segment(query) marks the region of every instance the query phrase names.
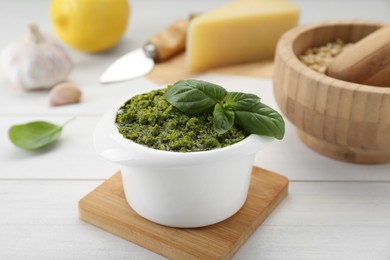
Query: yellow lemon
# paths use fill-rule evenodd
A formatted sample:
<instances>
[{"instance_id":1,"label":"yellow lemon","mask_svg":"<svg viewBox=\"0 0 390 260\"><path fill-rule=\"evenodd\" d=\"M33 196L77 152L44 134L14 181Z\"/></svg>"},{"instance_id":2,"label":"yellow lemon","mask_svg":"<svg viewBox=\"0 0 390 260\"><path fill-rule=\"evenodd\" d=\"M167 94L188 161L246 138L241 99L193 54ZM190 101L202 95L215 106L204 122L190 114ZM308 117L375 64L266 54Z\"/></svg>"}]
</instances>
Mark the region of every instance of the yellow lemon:
<instances>
[{"instance_id":1,"label":"yellow lemon","mask_svg":"<svg viewBox=\"0 0 390 260\"><path fill-rule=\"evenodd\" d=\"M106 50L116 45L123 35L126 29L130 10L130 6L126 0L51 0L50 16L54 29L59 38L72 47L80 51L95 52Z\"/></svg>"}]
</instances>

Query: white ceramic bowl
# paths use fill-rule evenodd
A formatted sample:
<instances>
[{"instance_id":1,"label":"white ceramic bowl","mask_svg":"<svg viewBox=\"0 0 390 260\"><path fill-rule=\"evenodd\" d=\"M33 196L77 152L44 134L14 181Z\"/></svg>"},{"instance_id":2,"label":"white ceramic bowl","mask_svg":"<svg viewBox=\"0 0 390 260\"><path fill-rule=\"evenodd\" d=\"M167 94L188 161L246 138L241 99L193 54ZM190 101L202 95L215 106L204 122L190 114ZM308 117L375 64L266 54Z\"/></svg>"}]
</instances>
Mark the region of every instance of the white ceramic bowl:
<instances>
[{"instance_id":1,"label":"white ceramic bowl","mask_svg":"<svg viewBox=\"0 0 390 260\"><path fill-rule=\"evenodd\" d=\"M237 143L224 148L201 152L191 152L187 153L156 150L136 143L123 137L118 131L114 123L117 110L121 107L124 102L120 102L104 114L97 126L94 135L94 143L96 151L103 157L120 166L125 194L129 205L140 215L149 220L163 225L175 227L198 227L210 225L226 219L236 213L244 205L247 195L255 153L274 139L252 135Z\"/></svg>"}]
</instances>

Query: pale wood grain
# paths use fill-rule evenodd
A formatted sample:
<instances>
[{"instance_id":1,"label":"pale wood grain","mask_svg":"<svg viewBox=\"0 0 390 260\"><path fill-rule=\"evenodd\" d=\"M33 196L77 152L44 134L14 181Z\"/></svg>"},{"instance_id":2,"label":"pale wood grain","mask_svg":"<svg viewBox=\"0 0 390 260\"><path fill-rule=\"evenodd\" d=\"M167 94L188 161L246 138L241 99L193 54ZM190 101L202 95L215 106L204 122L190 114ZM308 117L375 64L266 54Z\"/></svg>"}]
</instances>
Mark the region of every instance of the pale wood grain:
<instances>
[{"instance_id":1,"label":"pale wood grain","mask_svg":"<svg viewBox=\"0 0 390 260\"><path fill-rule=\"evenodd\" d=\"M126 200L122 184L121 174L117 173L79 201L79 211L80 219L146 248L172 259L229 259L235 253L287 194L288 180L283 176L255 167L252 172L252 176L247 201L238 213L226 220L211 226L189 229L171 228L156 224L141 217L129 206Z\"/></svg>"},{"instance_id":2,"label":"pale wood grain","mask_svg":"<svg viewBox=\"0 0 390 260\"><path fill-rule=\"evenodd\" d=\"M0 95L1 99L0 106L0 116L11 115L21 116L22 115L100 115L106 111L115 103L124 97L137 93L145 92L149 91L157 85L146 79L142 78L131 81L110 85L101 85L94 81L82 82L76 79L75 84L83 91L81 103L55 107L50 107L48 99L48 91L25 92L14 88L2 77L0 77Z\"/></svg>"},{"instance_id":3,"label":"pale wood grain","mask_svg":"<svg viewBox=\"0 0 390 260\"><path fill-rule=\"evenodd\" d=\"M226 0L200 1L189 1L131 0L132 16L127 32L116 48L106 52L92 55L75 51L65 46L76 65L69 79L81 87L85 94L84 105L66 108L54 112L47 110L46 97L43 93L20 94L14 91L0 74L0 177L0 260L14 260L91 259L95 260L118 259L163 259L154 253L78 220L77 215L77 201L99 183L94 181L70 181L65 179L92 178L106 178L116 171L116 167L102 160L96 155L94 160L88 154L92 151L89 135L98 119L78 120L64 132L65 142L61 142L58 150L32 157L20 155L19 160L7 139L7 132L10 125L32 119L45 119L61 123L69 115L99 115L112 103L111 99L126 94L127 90L145 81L127 82L105 87L98 85L97 80L107 66L126 53L141 46L146 39L176 20L192 12L202 12L213 9L223 4ZM257 164L305 182L291 184L288 200L280 206L252 236L236 255L234 259L298 260L311 259L363 259L388 260L390 255L388 220L388 191L388 183L360 183L360 181L382 181L389 180L390 165L363 166L347 164L329 159L313 152L300 142L292 125L288 124L287 138L282 142L274 143L267 152L258 154ZM390 22L389 10L390 4L389 0L373 0L317 1L295 0L302 10L301 24L325 19L360 18L380 20ZM37 22L42 30L54 35L48 16L49 0L2 1L0 20L2 31L0 38L0 48L22 35L26 25L32 21ZM201 75L204 80L214 80L221 84L241 86L258 89L260 80L218 75ZM4 178L29 179L25 181L4 181ZM334 181L353 181L357 183L344 183L334 186ZM32 181L32 179L57 179L54 181ZM68 151L68 137L74 139ZM347 225L351 217L355 225ZM16 157L9 161L10 152ZM324 95L320 88L316 95ZM62 155L63 144L67 151ZM359 203L368 197L363 206ZM318 104L318 109L323 109L322 104ZM68 160L75 162L66 164Z\"/></svg>"},{"instance_id":4,"label":"pale wood grain","mask_svg":"<svg viewBox=\"0 0 390 260\"><path fill-rule=\"evenodd\" d=\"M256 260L260 259L265 260L304 260L308 259L331 260L337 259L338 260L388 260L390 255L390 250L388 245L390 244L390 231L388 227L369 227L311 226L304 227L300 226L287 227L275 226L264 226L240 249L234 259Z\"/></svg>"},{"instance_id":5,"label":"pale wood grain","mask_svg":"<svg viewBox=\"0 0 390 260\"><path fill-rule=\"evenodd\" d=\"M370 183L348 182L344 183L324 182L317 183L309 182L290 182L289 194L237 253L233 259L348 259L364 259L387 260L390 255L390 217L390 183ZM102 182L92 181L22 181L0 181L0 206L1 210L0 225L0 259L101 259L163 259L145 249L78 220L77 203L79 199L88 193Z\"/></svg>"},{"instance_id":6,"label":"pale wood grain","mask_svg":"<svg viewBox=\"0 0 390 260\"><path fill-rule=\"evenodd\" d=\"M296 58L310 47L321 46L338 38L346 42L355 42L384 25L386 23L360 20L339 20L312 24L295 28L284 35L278 44L274 72L276 101L284 114L297 128L301 138L309 147L322 154L340 160L357 163L382 163L390 161L390 88L381 88L338 80L316 72L307 67Z\"/></svg>"},{"instance_id":7,"label":"pale wood grain","mask_svg":"<svg viewBox=\"0 0 390 260\"><path fill-rule=\"evenodd\" d=\"M187 28L189 23L190 19L179 19L171 25L162 31L148 39L148 43L154 44L157 48L157 58L156 56L157 61L162 62L168 59L181 52L185 49L186 37Z\"/></svg>"},{"instance_id":8,"label":"pale wood grain","mask_svg":"<svg viewBox=\"0 0 390 260\"><path fill-rule=\"evenodd\" d=\"M32 179L36 178L43 179L99 179L108 178L117 167L101 159L98 154L94 151L92 137L94 129L100 117L86 117L80 116L70 123L64 128L61 136L57 142L41 151L33 152L28 152L15 147L8 138L8 129L13 125L39 120L43 120L61 125L71 116L57 116L53 117L43 116L33 116L29 117L1 117L0 128L2 135L0 139L0 179Z\"/></svg>"},{"instance_id":9,"label":"pale wood grain","mask_svg":"<svg viewBox=\"0 0 390 260\"><path fill-rule=\"evenodd\" d=\"M156 64L151 73L146 76L150 80L159 84L169 84L175 82L179 80L193 78L197 77L202 74L188 71L186 64L185 55L186 54L182 53L168 60L163 63ZM209 73L215 73L225 75L230 75L252 77L271 78L273 70L273 62L269 59L259 61L241 64L221 67L208 70Z\"/></svg>"},{"instance_id":10,"label":"pale wood grain","mask_svg":"<svg viewBox=\"0 0 390 260\"><path fill-rule=\"evenodd\" d=\"M338 55L328 67L327 74L331 77L350 82L374 86L385 87L390 87L390 25L387 25L373 32L360 40L352 46Z\"/></svg>"},{"instance_id":11,"label":"pale wood grain","mask_svg":"<svg viewBox=\"0 0 390 260\"><path fill-rule=\"evenodd\" d=\"M108 233L104 234L99 230L84 223L78 219L77 204L78 200L102 182L96 181L0 181L0 206L1 210L0 225L0 260L17 259L101 259L113 259L132 258L136 256L137 259L162 259L157 255Z\"/></svg>"},{"instance_id":12,"label":"pale wood grain","mask_svg":"<svg viewBox=\"0 0 390 260\"><path fill-rule=\"evenodd\" d=\"M66 121L70 116L43 116L38 115L32 116L1 116L0 128L3 138L0 138L0 179L21 179L25 178L32 179L104 179L109 177L118 167L102 159L94 150L92 140L93 131L101 116L81 116L82 111L78 112L76 120L66 127L57 145L45 152L31 154L18 149L11 144L7 137L8 129L13 125L35 120L45 120L60 124ZM256 165L282 174L293 180L368 180L376 181L383 180L390 180L390 164L370 166L364 165L352 165L327 158L316 153L306 147L299 139L293 126L286 119L286 135L283 141L276 141L266 149L259 152L255 161ZM215 74L206 74L197 78L217 83L224 86L230 90L240 91L257 94L262 98L263 102L277 109L278 108L273 97L271 81L258 79L229 76L222 76Z\"/></svg>"}]
</instances>

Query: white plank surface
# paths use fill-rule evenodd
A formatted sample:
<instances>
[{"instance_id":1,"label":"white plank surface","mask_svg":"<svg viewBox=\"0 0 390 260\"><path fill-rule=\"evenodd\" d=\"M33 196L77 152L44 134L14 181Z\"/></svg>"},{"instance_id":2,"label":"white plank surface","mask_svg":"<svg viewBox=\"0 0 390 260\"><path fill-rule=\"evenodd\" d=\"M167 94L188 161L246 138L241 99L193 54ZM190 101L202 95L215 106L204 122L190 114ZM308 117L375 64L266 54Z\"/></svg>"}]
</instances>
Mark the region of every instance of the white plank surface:
<instances>
[{"instance_id":1,"label":"white plank surface","mask_svg":"<svg viewBox=\"0 0 390 260\"><path fill-rule=\"evenodd\" d=\"M236 255L234 259L389 259L390 255L390 183L294 183L290 184L289 195L255 233ZM0 206L1 210L0 227L0 259L26 258L24 259L50 259L59 257L61 259L130 259L158 259L161 258L148 251L82 222L77 219L77 201L100 183L96 181L22 181L0 181Z\"/></svg>"},{"instance_id":2,"label":"white plank surface","mask_svg":"<svg viewBox=\"0 0 390 260\"><path fill-rule=\"evenodd\" d=\"M49 179L101 179L108 178L116 171L117 167L103 160L94 152L92 140L93 131L102 111L107 110L115 100L122 100L130 93L134 92L138 93L152 88L155 84L142 80L147 83L127 89L121 89L121 95L117 95L110 92L99 92L96 96L97 100L109 99L110 104L102 102L98 108L99 102L94 102L90 104L86 100L84 105L61 108L64 114L69 116L49 116L44 113L45 116L24 116L6 115L0 123L0 132L3 136L0 141L0 179L26 178ZM275 142L257 154L255 165L277 172L286 176L291 180L314 180L318 181L325 180L336 180L343 181L350 180L369 181L390 180L390 164L370 165L356 165L337 161L320 155L306 147L299 139L294 128L290 123L286 121L286 136L284 140ZM13 125L35 120L45 120L60 124L66 121L70 116L76 114L69 111L73 109L79 110L77 119L64 128L63 135L58 144L49 149L36 153L25 152L13 146L6 136L9 128ZM254 78L248 78L210 74L206 74L198 78L225 86L228 90L254 93L260 96L264 102L277 109L273 94L271 81ZM88 111L84 116L83 111ZM93 109L97 110L94 115Z\"/></svg>"},{"instance_id":3,"label":"white plank surface","mask_svg":"<svg viewBox=\"0 0 390 260\"><path fill-rule=\"evenodd\" d=\"M101 159L98 154L94 152L92 137L94 129L99 117L92 117L80 116L66 126L63 130L60 140L53 145L41 151L35 152L27 152L16 147L11 143L6 134L11 125L23 123L38 120L45 120L57 124L61 124L67 120L69 116L44 117L34 116L29 117L3 117L3 124L0 124L0 130L3 136L0 140L1 149L0 152L0 179L13 179L15 178L32 179L104 179L110 177L118 168Z\"/></svg>"},{"instance_id":4,"label":"white plank surface","mask_svg":"<svg viewBox=\"0 0 390 260\"><path fill-rule=\"evenodd\" d=\"M82 102L79 104L73 104L65 106L50 107L48 100L48 92L44 91L26 92L13 88L0 88L0 96L4 97L3 101L0 104L0 116L43 115L100 115L108 109L113 103L124 95L128 95L136 91L141 92L146 92L156 85L148 80L143 78L142 78L131 81L112 85L97 85L96 82L83 84L77 83L82 91ZM0 78L0 86L7 84L5 78Z\"/></svg>"},{"instance_id":5,"label":"white plank surface","mask_svg":"<svg viewBox=\"0 0 390 260\"><path fill-rule=\"evenodd\" d=\"M110 104L110 98L119 96L127 89L141 85L145 87L149 84L142 79L108 86L101 85L97 80L106 67L123 54L142 45L146 39L177 19L185 17L190 13L198 13L209 10L226 2L226 0L198 1L190 1L172 0L168 1L150 0L131 0L132 12L128 29L122 41L113 49L106 52L95 54L81 53L65 46L74 61L74 69L69 79L79 86L84 92L84 103L78 106L69 106L65 108L50 109L47 105L47 92L24 93L11 87L0 71L0 115L61 114L73 113L94 114L103 112L106 105ZM295 1L302 9L301 24L327 19L356 18L381 20L390 22L390 1L384 0L367 1L363 0L345 0L341 2L337 0L324 1L297 0ZM37 22L42 30L50 34L55 35L50 23L49 12L50 0L15 0L13 1L0 1L0 24L2 31L0 38L0 49L24 35L26 25L31 22Z\"/></svg>"},{"instance_id":6,"label":"white plank surface","mask_svg":"<svg viewBox=\"0 0 390 260\"><path fill-rule=\"evenodd\" d=\"M0 181L0 260L19 259L96 259L130 259L134 257L138 259L161 259L158 255L85 223L78 219L78 201L101 182L95 181Z\"/></svg>"},{"instance_id":7,"label":"white plank surface","mask_svg":"<svg viewBox=\"0 0 390 260\"><path fill-rule=\"evenodd\" d=\"M150 89L156 85L144 78L109 86L100 85L97 80L102 71L112 62L125 53L142 45L146 39L177 19L185 17L190 13L205 12L229 0L191 1L130 0L132 11L130 25L122 41L112 50L97 54L82 53L66 47L74 62L74 69L69 79L82 89L84 95L82 104L53 108L47 106L47 92L26 93L11 87L0 70L0 260L37 259L162 259L158 255L80 221L77 212L77 201L115 172L117 167L101 159L93 150L92 134L101 114L117 100L129 94ZM234 259L353 259L386 260L390 258L390 164L370 166L349 164L326 158L312 151L300 142L293 127L287 121L286 138L258 154L254 164L286 175L291 181L290 194L234 257ZM302 8L301 24L321 20L349 18L380 20L390 22L390 0L328 0L293 0ZM43 31L54 35L48 13L50 0L0 0L0 49L23 34L27 23L37 22ZM60 140L56 145L41 152L32 154L17 149L8 141L7 132L11 125L34 120L46 120L60 124L72 116L77 116L76 120L66 127ZM274 104L270 81L258 79L206 74L199 77L225 86L230 90L239 90L260 94L266 103Z\"/></svg>"}]
</instances>

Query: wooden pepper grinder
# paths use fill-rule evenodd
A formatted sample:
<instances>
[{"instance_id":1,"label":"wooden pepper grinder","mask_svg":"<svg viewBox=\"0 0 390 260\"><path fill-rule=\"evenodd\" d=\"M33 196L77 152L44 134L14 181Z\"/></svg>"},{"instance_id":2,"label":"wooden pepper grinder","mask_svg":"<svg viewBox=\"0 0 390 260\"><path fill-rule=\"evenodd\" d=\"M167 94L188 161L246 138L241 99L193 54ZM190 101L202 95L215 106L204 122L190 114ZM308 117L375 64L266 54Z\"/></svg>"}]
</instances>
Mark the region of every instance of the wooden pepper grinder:
<instances>
[{"instance_id":1,"label":"wooden pepper grinder","mask_svg":"<svg viewBox=\"0 0 390 260\"><path fill-rule=\"evenodd\" d=\"M387 25L370 34L356 43L348 49L339 54L329 66L327 73L331 77L350 82L368 85L384 87L390 87L390 25Z\"/></svg>"}]
</instances>

